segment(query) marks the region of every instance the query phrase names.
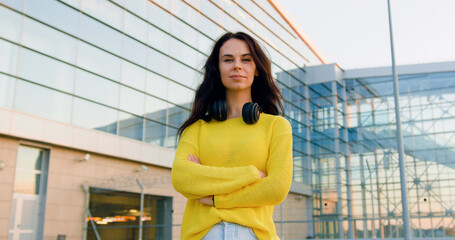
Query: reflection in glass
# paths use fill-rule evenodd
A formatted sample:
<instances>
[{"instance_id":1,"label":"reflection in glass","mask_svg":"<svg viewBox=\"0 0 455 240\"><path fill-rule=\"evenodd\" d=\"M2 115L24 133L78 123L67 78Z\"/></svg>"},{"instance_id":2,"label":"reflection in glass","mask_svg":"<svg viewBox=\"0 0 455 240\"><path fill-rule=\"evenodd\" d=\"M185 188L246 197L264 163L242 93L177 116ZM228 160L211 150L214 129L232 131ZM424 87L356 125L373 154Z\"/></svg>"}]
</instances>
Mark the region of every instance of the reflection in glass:
<instances>
[{"instance_id":1,"label":"reflection in glass","mask_svg":"<svg viewBox=\"0 0 455 240\"><path fill-rule=\"evenodd\" d=\"M76 39L56 30L28 18L24 18L22 37L22 44L26 46L64 61L70 63L74 63L76 54Z\"/></svg>"},{"instance_id":2,"label":"reflection in glass","mask_svg":"<svg viewBox=\"0 0 455 240\"><path fill-rule=\"evenodd\" d=\"M131 138L137 140L142 141L143 135L143 119L142 117L138 117L127 113L121 112L120 111L119 118L119 135L125 137Z\"/></svg>"},{"instance_id":3,"label":"reflection in glass","mask_svg":"<svg viewBox=\"0 0 455 240\"><path fill-rule=\"evenodd\" d=\"M120 109L137 115L139 116L143 116L144 114L144 106L145 94L144 94L133 89L127 87L121 86L120 89Z\"/></svg>"},{"instance_id":4,"label":"reflection in glass","mask_svg":"<svg viewBox=\"0 0 455 240\"><path fill-rule=\"evenodd\" d=\"M166 122L167 107L168 103L154 97L146 95L145 106L145 117L148 119L163 123L167 123Z\"/></svg>"},{"instance_id":5,"label":"reflection in glass","mask_svg":"<svg viewBox=\"0 0 455 240\"><path fill-rule=\"evenodd\" d=\"M22 16L19 14L15 12L4 7L0 7L0 36L6 39L10 40L14 42L19 42L20 33ZM13 1L16 2L21 2L19 1Z\"/></svg>"},{"instance_id":6,"label":"reflection in glass","mask_svg":"<svg viewBox=\"0 0 455 240\"><path fill-rule=\"evenodd\" d=\"M41 0L39 1L27 1L25 13L46 23L75 36L77 36L78 30L78 19L79 13L77 10L69 8L63 4L59 3L58 1L48 0ZM80 16L83 17L83 15Z\"/></svg>"},{"instance_id":7,"label":"reflection in glass","mask_svg":"<svg viewBox=\"0 0 455 240\"><path fill-rule=\"evenodd\" d=\"M12 108L13 107L13 103L14 85L15 79L11 77L1 74L0 75L0 107Z\"/></svg>"},{"instance_id":8,"label":"reflection in glass","mask_svg":"<svg viewBox=\"0 0 455 240\"><path fill-rule=\"evenodd\" d=\"M126 61L122 61L122 67L121 82L132 87L142 91L145 89L146 71L146 70L140 67L130 63Z\"/></svg>"},{"instance_id":9,"label":"reflection in glass","mask_svg":"<svg viewBox=\"0 0 455 240\"><path fill-rule=\"evenodd\" d=\"M100 75L111 79L115 81L120 81L120 58L114 56L101 50L89 45L79 41L78 46L78 52L77 65L80 67L93 72Z\"/></svg>"},{"instance_id":10,"label":"reflection in glass","mask_svg":"<svg viewBox=\"0 0 455 240\"><path fill-rule=\"evenodd\" d=\"M90 129L94 129L113 134L117 134L117 125L118 111L89 101L77 98L74 98L73 110L72 117L73 115L72 124L86 128Z\"/></svg>"},{"instance_id":11,"label":"reflection in glass","mask_svg":"<svg viewBox=\"0 0 455 240\"><path fill-rule=\"evenodd\" d=\"M165 146L169 148L176 148L178 143L177 140L177 132L178 128L173 127L169 126L167 126L167 133L166 144Z\"/></svg>"},{"instance_id":12,"label":"reflection in glass","mask_svg":"<svg viewBox=\"0 0 455 240\"><path fill-rule=\"evenodd\" d=\"M163 99L166 100L168 95L168 84L169 80L150 72L147 72L146 89L147 93L152 95Z\"/></svg>"},{"instance_id":13,"label":"reflection in glass","mask_svg":"<svg viewBox=\"0 0 455 240\"><path fill-rule=\"evenodd\" d=\"M3 72L8 73L13 75L16 74L17 57L19 48L17 46L5 41L1 40L0 41L0 52L3 54L0 54L0 71Z\"/></svg>"},{"instance_id":14,"label":"reflection in glass","mask_svg":"<svg viewBox=\"0 0 455 240\"><path fill-rule=\"evenodd\" d=\"M166 132L166 125L152 121L146 119L145 122L145 132L144 141L148 143L150 143L157 146L165 146Z\"/></svg>"},{"instance_id":15,"label":"reflection in glass","mask_svg":"<svg viewBox=\"0 0 455 240\"><path fill-rule=\"evenodd\" d=\"M169 95L169 101L173 102L173 103L184 106L187 104L192 102L194 95L194 91L192 90L175 83L171 81L169 81L169 91L173 93Z\"/></svg>"},{"instance_id":16,"label":"reflection in glass","mask_svg":"<svg viewBox=\"0 0 455 240\"><path fill-rule=\"evenodd\" d=\"M122 39L123 35L119 32L85 15L81 14L80 21L80 30L79 37L84 40L99 47L104 49L117 55L121 55L122 43Z\"/></svg>"},{"instance_id":17,"label":"reflection in glass","mask_svg":"<svg viewBox=\"0 0 455 240\"><path fill-rule=\"evenodd\" d=\"M186 109L182 108L172 104L169 104L168 117L168 124L173 126L175 127L179 127L182 125L184 121L188 119L190 112Z\"/></svg>"},{"instance_id":18,"label":"reflection in glass","mask_svg":"<svg viewBox=\"0 0 455 240\"><path fill-rule=\"evenodd\" d=\"M76 82L74 91L75 95L95 101L104 104L117 108L119 103L119 98L118 100L119 92L119 85L116 83L106 79L99 77L95 75L82 70L76 70Z\"/></svg>"},{"instance_id":19,"label":"reflection in glass","mask_svg":"<svg viewBox=\"0 0 455 240\"><path fill-rule=\"evenodd\" d=\"M14 108L20 111L28 113L49 119L69 123L71 115L71 96L40 86L20 80L17 81Z\"/></svg>"},{"instance_id":20,"label":"reflection in glass","mask_svg":"<svg viewBox=\"0 0 455 240\"><path fill-rule=\"evenodd\" d=\"M172 223L171 219L172 211L172 199L167 197L147 195L144 196L142 218L140 220L141 198L139 193L122 192L114 190L94 188L90 188L90 194L89 207L92 217L85 220L89 221L93 221L97 229L101 239L136 239L139 233L139 221L142 220L143 227L142 232L143 239L171 239ZM87 239L92 240L97 239L91 224L88 221L88 234Z\"/></svg>"},{"instance_id":21,"label":"reflection in glass","mask_svg":"<svg viewBox=\"0 0 455 240\"><path fill-rule=\"evenodd\" d=\"M18 69L18 76L25 79L47 86L67 92L71 94L73 87L74 71L75 71L74 67L50 58L44 55L25 49L21 49L19 58L20 58Z\"/></svg>"}]
</instances>

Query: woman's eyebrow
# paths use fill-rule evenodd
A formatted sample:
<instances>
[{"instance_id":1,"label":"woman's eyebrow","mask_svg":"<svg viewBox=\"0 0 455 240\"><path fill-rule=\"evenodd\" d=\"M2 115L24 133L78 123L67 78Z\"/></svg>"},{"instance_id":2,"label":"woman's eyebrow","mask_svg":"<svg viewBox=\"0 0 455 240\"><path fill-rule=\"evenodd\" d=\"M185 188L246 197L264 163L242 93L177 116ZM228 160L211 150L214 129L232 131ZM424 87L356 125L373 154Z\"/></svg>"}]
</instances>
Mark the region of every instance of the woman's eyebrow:
<instances>
[{"instance_id":1,"label":"woman's eyebrow","mask_svg":"<svg viewBox=\"0 0 455 240\"><path fill-rule=\"evenodd\" d=\"M231 54L225 54L223 55L219 58L229 57L233 57L233 55ZM247 56L251 57L251 54L250 53L246 53L241 55L243 57Z\"/></svg>"}]
</instances>

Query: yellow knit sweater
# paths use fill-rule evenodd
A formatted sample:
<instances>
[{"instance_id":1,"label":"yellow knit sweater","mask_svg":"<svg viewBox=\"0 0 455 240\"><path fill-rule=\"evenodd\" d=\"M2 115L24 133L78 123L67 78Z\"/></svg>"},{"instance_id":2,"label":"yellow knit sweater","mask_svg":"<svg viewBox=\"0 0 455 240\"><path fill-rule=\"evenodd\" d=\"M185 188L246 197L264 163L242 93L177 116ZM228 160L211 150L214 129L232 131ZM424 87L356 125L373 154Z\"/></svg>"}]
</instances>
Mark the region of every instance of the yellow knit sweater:
<instances>
[{"instance_id":1,"label":"yellow knit sweater","mask_svg":"<svg viewBox=\"0 0 455 240\"><path fill-rule=\"evenodd\" d=\"M214 224L223 221L232 222L252 228L258 239L278 239L273 220L273 207L285 199L289 190L292 179L292 131L289 122L282 117L262 113L258 122L251 125L244 123L242 118L229 119L222 122L214 120L207 122L200 120L185 129L179 142L172 169L172 181L174 188L188 199L183 219L181 231L181 239L188 240L203 238ZM209 206L199 203L198 198L214 195L215 206ZM190 162L187 158L191 154L200 158L201 165ZM267 173L267 177L260 179L257 169Z\"/></svg>"}]
</instances>

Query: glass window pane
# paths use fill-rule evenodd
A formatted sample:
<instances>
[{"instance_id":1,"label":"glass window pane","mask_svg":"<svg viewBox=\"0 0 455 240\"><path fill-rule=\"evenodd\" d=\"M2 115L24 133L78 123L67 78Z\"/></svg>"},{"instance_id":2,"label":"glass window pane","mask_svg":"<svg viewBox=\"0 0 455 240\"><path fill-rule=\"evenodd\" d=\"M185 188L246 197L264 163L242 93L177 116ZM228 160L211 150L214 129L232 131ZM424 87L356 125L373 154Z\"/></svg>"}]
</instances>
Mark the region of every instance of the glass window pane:
<instances>
[{"instance_id":1,"label":"glass window pane","mask_svg":"<svg viewBox=\"0 0 455 240\"><path fill-rule=\"evenodd\" d=\"M158 123L153 121L145 120L145 132L144 141L148 143L150 143L157 146L164 146L165 141L166 137L166 125Z\"/></svg>"},{"instance_id":2,"label":"glass window pane","mask_svg":"<svg viewBox=\"0 0 455 240\"><path fill-rule=\"evenodd\" d=\"M127 87L121 86L120 89L120 109L137 115L142 116L144 115L144 106L145 94L141 93L137 91Z\"/></svg>"},{"instance_id":3,"label":"glass window pane","mask_svg":"<svg viewBox=\"0 0 455 240\"><path fill-rule=\"evenodd\" d=\"M14 186L14 193L33 194L39 194L39 185L41 174L30 172L18 170L17 169L16 174Z\"/></svg>"},{"instance_id":4,"label":"glass window pane","mask_svg":"<svg viewBox=\"0 0 455 240\"><path fill-rule=\"evenodd\" d=\"M169 76L172 80L177 81L180 83L193 89L195 89L198 87L200 79L199 78L200 75L194 70L189 67L169 58L169 68L170 66Z\"/></svg>"},{"instance_id":5,"label":"glass window pane","mask_svg":"<svg viewBox=\"0 0 455 240\"><path fill-rule=\"evenodd\" d=\"M6 39L10 40L14 42L19 42L20 32L21 28L22 16L19 14L13 11L2 6L0 6L0 36ZM23 5L23 1L13 1L16 2L22 2ZM9 5L7 2L7 6Z\"/></svg>"},{"instance_id":6,"label":"glass window pane","mask_svg":"<svg viewBox=\"0 0 455 240\"><path fill-rule=\"evenodd\" d=\"M103 78L97 76L81 70L76 70L76 80L75 89L74 93L79 96L101 103L117 108L119 101L119 84Z\"/></svg>"},{"instance_id":7,"label":"glass window pane","mask_svg":"<svg viewBox=\"0 0 455 240\"><path fill-rule=\"evenodd\" d=\"M168 56L156 51L152 49L147 49L147 69L149 69L155 72L164 76L168 76L169 63L169 59L170 60Z\"/></svg>"},{"instance_id":8,"label":"glass window pane","mask_svg":"<svg viewBox=\"0 0 455 240\"><path fill-rule=\"evenodd\" d=\"M25 13L46 23L64 31L77 37L78 29L78 18L79 12L76 10L68 7L63 4L53 0L42 0L38 1L27 1Z\"/></svg>"},{"instance_id":9,"label":"glass window pane","mask_svg":"<svg viewBox=\"0 0 455 240\"><path fill-rule=\"evenodd\" d=\"M97 46L113 53L120 56L122 47L122 39L123 35L119 32L85 15L81 15L80 24L80 32L79 34L80 38Z\"/></svg>"},{"instance_id":10,"label":"glass window pane","mask_svg":"<svg viewBox=\"0 0 455 240\"><path fill-rule=\"evenodd\" d=\"M23 199L22 202L21 220L20 224L20 228L26 230L24 229L31 230L35 230L37 222L36 223L38 213L38 209L39 205L37 200L33 200ZM21 234L20 240L24 239L33 239L33 235L31 234L22 234L21 232L20 236ZM28 235L32 237L32 238L27 237L23 239L23 235L27 236Z\"/></svg>"},{"instance_id":11,"label":"glass window pane","mask_svg":"<svg viewBox=\"0 0 455 240\"><path fill-rule=\"evenodd\" d=\"M117 125L118 111L98 104L77 98L75 98L74 101L73 117L72 122L75 125L83 127L90 129L94 129L109 133L116 134L117 132Z\"/></svg>"},{"instance_id":12,"label":"glass window pane","mask_svg":"<svg viewBox=\"0 0 455 240\"><path fill-rule=\"evenodd\" d=\"M137 89L143 91L145 88L146 70L128 62L124 61L122 61L122 67L121 82L132 87Z\"/></svg>"},{"instance_id":13,"label":"glass window pane","mask_svg":"<svg viewBox=\"0 0 455 240\"><path fill-rule=\"evenodd\" d=\"M17 58L18 54L18 50L19 48L17 46L5 41L1 40L0 41L0 52L3 54L0 54L0 71L14 75L16 74Z\"/></svg>"},{"instance_id":14,"label":"glass window pane","mask_svg":"<svg viewBox=\"0 0 455 240\"><path fill-rule=\"evenodd\" d=\"M167 107L168 103L166 102L151 96L146 96L145 105L145 117L148 119L160 122L162 123L166 123L166 119Z\"/></svg>"},{"instance_id":15,"label":"glass window pane","mask_svg":"<svg viewBox=\"0 0 455 240\"><path fill-rule=\"evenodd\" d=\"M51 28L27 18L24 18L24 28L22 36L22 44L36 50L52 56L69 63L74 63L76 54L76 39L69 36Z\"/></svg>"},{"instance_id":16,"label":"glass window pane","mask_svg":"<svg viewBox=\"0 0 455 240\"><path fill-rule=\"evenodd\" d=\"M169 35L158 29L152 26L149 26L148 35L148 45L164 53L169 53Z\"/></svg>"},{"instance_id":17,"label":"glass window pane","mask_svg":"<svg viewBox=\"0 0 455 240\"><path fill-rule=\"evenodd\" d=\"M24 6L24 0L0 0L0 3L2 3L17 10L22 11Z\"/></svg>"},{"instance_id":18,"label":"glass window pane","mask_svg":"<svg viewBox=\"0 0 455 240\"><path fill-rule=\"evenodd\" d=\"M170 148L174 148L174 150L177 146L177 128L171 127L172 126L167 126L167 134L166 143L166 147Z\"/></svg>"},{"instance_id":19,"label":"glass window pane","mask_svg":"<svg viewBox=\"0 0 455 240\"><path fill-rule=\"evenodd\" d=\"M129 114L121 112L119 115L120 120L119 121L119 135L122 136L142 141L143 131L143 118L134 116L134 115Z\"/></svg>"},{"instance_id":20,"label":"glass window pane","mask_svg":"<svg viewBox=\"0 0 455 240\"><path fill-rule=\"evenodd\" d=\"M88 70L100 75L111 79L115 81L119 81L120 77L120 68L121 62L120 58L114 56L101 50L87 44L79 42L78 50L78 54L77 65Z\"/></svg>"},{"instance_id":21,"label":"glass window pane","mask_svg":"<svg viewBox=\"0 0 455 240\"><path fill-rule=\"evenodd\" d=\"M70 93L72 92L73 86L74 71L75 71L74 67L50 58L46 56L23 48L20 52L20 58L18 70L18 76L22 78L54 88Z\"/></svg>"},{"instance_id":22,"label":"glass window pane","mask_svg":"<svg viewBox=\"0 0 455 240\"><path fill-rule=\"evenodd\" d=\"M17 166L15 166L21 170L41 170L43 161L43 151L40 150L35 148L24 147L20 147L20 150L18 151L17 162Z\"/></svg>"},{"instance_id":23,"label":"glass window pane","mask_svg":"<svg viewBox=\"0 0 455 240\"><path fill-rule=\"evenodd\" d=\"M147 93L166 100L168 95L168 82L169 80L150 72L147 72L146 92L148 92Z\"/></svg>"},{"instance_id":24,"label":"glass window pane","mask_svg":"<svg viewBox=\"0 0 455 240\"><path fill-rule=\"evenodd\" d=\"M169 99L172 103L177 104L182 106L186 106L191 105L192 101L194 97L194 91L173 82L169 81L169 88L171 92L172 90L172 94L169 95Z\"/></svg>"},{"instance_id":25,"label":"glass window pane","mask_svg":"<svg viewBox=\"0 0 455 240\"><path fill-rule=\"evenodd\" d=\"M1 74L0 75L0 107L13 108L13 103L14 87L15 79L11 77Z\"/></svg>"},{"instance_id":26,"label":"glass window pane","mask_svg":"<svg viewBox=\"0 0 455 240\"><path fill-rule=\"evenodd\" d=\"M168 124L178 128L179 127L183 124L183 122L187 120L189 116L190 112L186 109L179 107L176 106L172 104L169 104L168 117Z\"/></svg>"},{"instance_id":27,"label":"glass window pane","mask_svg":"<svg viewBox=\"0 0 455 240\"><path fill-rule=\"evenodd\" d=\"M141 19L127 12L125 12L125 18L124 22L125 26L124 28L125 33L138 40L144 43L148 42L147 41L147 23ZM128 2L134 2L132 1L125 1ZM146 1L141 1L144 2Z\"/></svg>"},{"instance_id":28,"label":"glass window pane","mask_svg":"<svg viewBox=\"0 0 455 240\"><path fill-rule=\"evenodd\" d=\"M20 80L17 80L17 86L15 100L15 104L14 108L20 111L36 115L42 117L54 120L68 123L70 122L71 102L71 98L69 95L65 94L40 86Z\"/></svg>"},{"instance_id":29,"label":"glass window pane","mask_svg":"<svg viewBox=\"0 0 455 240\"><path fill-rule=\"evenodd\" d=\"M108 1L94 0L81 0L80 7L82 11L95 18L121 31L123 28L123 9Z\"/></svg>"},{"instance_id":30,"label":"glass window pane","mask_svg":"<svg viewBox=\"0 0 455 240\"><path fill-rule=\"evenodd\" d=\"M147 47L143 44L137 41L126 36L124 36L123 41L123 52L122 56L127 59L141 66L146 66L146 55L148 47Z\"/></svg>"}]
</instances>

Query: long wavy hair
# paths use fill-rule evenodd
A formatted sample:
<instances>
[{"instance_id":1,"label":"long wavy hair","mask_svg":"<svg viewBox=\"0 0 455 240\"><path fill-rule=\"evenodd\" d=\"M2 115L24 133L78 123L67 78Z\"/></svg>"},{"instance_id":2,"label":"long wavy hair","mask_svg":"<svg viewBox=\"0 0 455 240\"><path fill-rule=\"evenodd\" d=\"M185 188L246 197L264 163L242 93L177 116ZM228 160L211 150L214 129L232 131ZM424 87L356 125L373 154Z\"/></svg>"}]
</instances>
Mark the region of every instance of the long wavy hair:
<instances>
[{"instance_id":1,"label":"long wavy hair","mask_svg":"<svg viewBox=\"0 0 455 240\"><path fill-rule=\"evenodd\" d=\"M218 39L215 43L213 49L206 62L203 68L204 76L203 81L196 91L195 97L190 117L186 120L178 130L177 134L180 136L186 128L201 118L206 121L210 121L213 117L212 106L216 100L225 100L225 95L226 89L222 83L219 68L219 55L220 49L226 41L234 38L245 41L249 48L259 76L255 76L251 88L252 100L260 105L262 112L274 115L284 115L284 108L282 104L283 97L279 89L276 85L272 76L271 67L271 62L256 40L244 32L227 32Z\"/></svg>"}]
</instances>

